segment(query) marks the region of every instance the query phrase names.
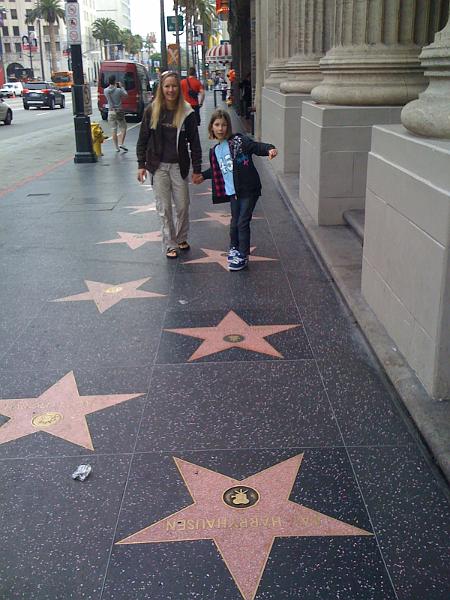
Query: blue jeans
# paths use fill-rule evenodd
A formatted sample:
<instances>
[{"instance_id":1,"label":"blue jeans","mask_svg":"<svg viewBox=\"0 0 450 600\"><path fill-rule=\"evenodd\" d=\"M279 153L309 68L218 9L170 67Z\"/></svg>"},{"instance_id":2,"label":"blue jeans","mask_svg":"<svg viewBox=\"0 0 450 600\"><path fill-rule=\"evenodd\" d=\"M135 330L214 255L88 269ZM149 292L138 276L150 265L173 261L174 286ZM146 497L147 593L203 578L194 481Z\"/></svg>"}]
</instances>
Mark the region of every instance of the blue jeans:
<instances>
[{"instance_id":1,"label":"blue jeans","mask_svg":"<svg viewBox=\"0 0 450 600\"><path fill-rule=\"evenodd\" d=\"M230 240L231 247L237 248L243 257L247 257L250 252L250 223L255 206L258 198L253 196L248 197L236 197L230 201L231 207Z\"/></svg>"}]
</instances>

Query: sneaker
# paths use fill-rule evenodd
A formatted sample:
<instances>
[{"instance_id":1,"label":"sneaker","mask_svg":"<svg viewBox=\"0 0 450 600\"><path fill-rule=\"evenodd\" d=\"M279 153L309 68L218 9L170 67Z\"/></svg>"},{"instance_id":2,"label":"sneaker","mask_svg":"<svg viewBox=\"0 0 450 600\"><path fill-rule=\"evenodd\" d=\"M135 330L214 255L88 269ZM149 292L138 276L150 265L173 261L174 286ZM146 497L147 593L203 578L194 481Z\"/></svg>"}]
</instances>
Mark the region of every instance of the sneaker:
<instances>
[{"instance_id":1,"label":"sneaker","mask_svg":"<svg viewBox=\"0 0 450 600\"><path fill-rule=\"evenodd\" d=\"M124 152L128 152L128 148L124 147L126 146L120 145L119 148Z\"/></svg>"},{"instance_id":2,"label":"sneaker","mask_svg":"<svg viewBox=\"0 0 450 600\"><path fill-rule=\"evenodd\" d=\"M233 257L232 261L229 263L228 268L231 271L238 271L244 269L248 266L248 258L244 257L238 253L237 255Z\"/></svg>"},{"instance_id":3,"label":"sneaker","mask_svg":"<svg viewBox=\"0 0 450 600\"><path fill-rule=\"evenodd\" d=\"M117 146L115 149L116 152L120 152L120 150Z\"/></svg>"},{"instance_id":4,"label":"sneaker","mask_svg":"<svg viewBox=\"0 0 450 600\"><path fill-rule=\"evenodd\" d=\"M239 252L237 248L235 247L231 247L228 254L227 259L228 263L231 263L234 257L238 256L239 254Z\"/></svg>"}]
</instances>

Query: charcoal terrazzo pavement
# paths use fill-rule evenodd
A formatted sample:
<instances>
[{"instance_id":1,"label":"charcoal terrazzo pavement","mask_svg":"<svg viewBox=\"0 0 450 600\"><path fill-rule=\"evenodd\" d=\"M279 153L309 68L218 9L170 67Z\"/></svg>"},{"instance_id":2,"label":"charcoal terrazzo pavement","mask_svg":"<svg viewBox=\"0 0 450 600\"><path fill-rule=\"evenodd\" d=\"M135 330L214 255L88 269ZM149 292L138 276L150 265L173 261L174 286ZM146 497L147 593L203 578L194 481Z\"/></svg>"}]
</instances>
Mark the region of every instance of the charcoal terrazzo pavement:
<instances>
[{"instance_id":1,"label":"charcoal terrazzo pavement","mask_svg":"<svg viewBox=\"0 0 450 600\"><path fill-rule=\"evenodd\" d=\"M249 270L230 274L216 261L207 262L204 250L225 252L229 234L221 216L229 207L211 207L209 183L191 187L191 250L168 262L157 240L139 244L111 243L123 231L143 236L160 228L151 185L137 185L134 148L139 128L130 128L127 140L130 153L115 154L108 142L97 165L66 164L0 197L1 302L0 333L0 431L9 424L7 409L13 398L19 411L23 399L37 399L72 372L79 398L106 397L104 407L69 409L76 395L65 388L41 409L21 420L33 433L0 444L0 599L182 600L215 598L222 600L448 600L450 593L448 561L450 512L444 485L348 312L273 183L264 158L256 159L264 184L251 229L255 255L274 260L250 261ZM189 361L204 340L181 332L215 328L231 312L251 327L280 327L245 347L245 330L218 333L211 352ZM193 504L202 511L194 520L175 518L157 540L117 544ZM207 96L200 133L206 161L208 142L205 122L212 111L212 96ZM70 478L78 464L92 464L91 476L84 483ZM68 440L80 440L79 426L87 427L94 450ZM299 510L310 516L294 521L285 516ZM227 497L221 480L237 486ZM267 485L266 469L274 469L273 485ZM127 282L138 282L130 291L117 289ZM338 522L342 536L324 525ZM282 466L297 461L293 476ZM261 353L261 339L275 352ZM187 477L179 466L194 465ZM94 293L85 282L100 282Z\"/></svg>"}]
</instances>

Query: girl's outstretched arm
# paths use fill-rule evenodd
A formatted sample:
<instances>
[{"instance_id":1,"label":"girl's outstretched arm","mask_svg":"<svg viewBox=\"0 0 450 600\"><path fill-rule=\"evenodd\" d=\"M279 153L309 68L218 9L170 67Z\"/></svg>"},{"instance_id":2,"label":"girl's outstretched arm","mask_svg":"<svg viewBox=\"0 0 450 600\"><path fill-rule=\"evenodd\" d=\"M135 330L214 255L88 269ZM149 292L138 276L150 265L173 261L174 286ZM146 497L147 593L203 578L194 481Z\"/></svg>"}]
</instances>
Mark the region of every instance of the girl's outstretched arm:
<instances>
[{"instance_id":1,"label":"girl's outstretched arm","mask_svg":"<svg viewBox=\"0 0 450 600\"><path fill-rule=\"evenodd\" d=\"M251 154L254 154L258 156L269 156L269 151L276 149L274 145L255 141L247 136L243 136L244 146L245 151Z\"/></svg>"}]
</instances>

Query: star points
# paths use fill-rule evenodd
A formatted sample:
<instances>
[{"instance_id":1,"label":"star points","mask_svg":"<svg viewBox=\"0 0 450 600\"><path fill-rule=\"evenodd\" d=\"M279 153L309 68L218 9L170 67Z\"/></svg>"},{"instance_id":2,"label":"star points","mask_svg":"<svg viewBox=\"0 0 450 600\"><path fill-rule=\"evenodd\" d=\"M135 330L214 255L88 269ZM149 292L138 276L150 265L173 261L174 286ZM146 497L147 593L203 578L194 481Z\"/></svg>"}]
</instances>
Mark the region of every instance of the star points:
<instances>
[{"instance_id":1,"label":"star points","mask_svg":"<svg viewBox=\"0 0 450 600\"><path fill-rule=\"evenodd\" d=\"M299 324L277 325L259 325L255 326L249 325L233 311L229 311L217 326L207 327L164 329L169 332L184 335L204 340L188 360L190 362L232 348L239 348L279 358L284 356L263 338L301 326Z\"/></svg>"},{"instance_id":2,"label":"star points","mask_svg":"<svg viewBox=\"0 0 450 600\"><path fill-rule=\"evenodd\" d=\"M149 292L137 289L152 278L148 277L142 279L116 284L107 283L84 280L89 291L78 294L52 300L52 302L67 302L92 300L101 314L122 300L126 299L164 297L166 295L153 292Z\"/></svg>"},{"instance_id":3,"label":"star points","mask_svg":"<svg viewBox=\"0 0 450 600\"><path fill-rule=\"evenodd\" d=\"M275 537L371 536L369 532L289 500L304 454L299 454L242 480L238 480L178 458L173 458L193 500L192 504L121 540L116 544L141 544L163 542L174 542L210 539L214 541L244 600L253 600L257 592Z\"/></svg>"},{"instance_id":4,"label":"star points","mask_svg":"<svg viewBox=\"0 0 450 600\"><path fill-rule=\"evenodd\" d=\"M196 259L189 260L182 263L185 264L202 264L215 263L219 264L222 268L228 271L228 262L227 257L228 253L220 250L216 250L205 248L199 248L204 252L206 256ZM251 258L251 262L276 261L277 259L270 258L258 256L254 256L252 253ZM251 254L255 249L256 247L252 247L250 250Z\"/></svg>"},{"instance_id":5,"label":"star points","mask_svg":"<svg viewBox=\"0 0 450 600\"><path fill-rule=\"evenodd\" d=\"M72 370L36 398L1 399L0 404L0 414L10 419L0 427L0 444L22 438L40 431L44 432L90 450L95 451L86 419L86 415L144 395L140 393L132 394L97 395L82 396L79 394L77 384Z\"/></svg>"},{"instance_id":6,"label":"star points","mask_svg":"<svg viewBox=\"0 0 450 600\"><path fill-rule=\"evenodd\" d=\"M160 231L155 231L153 232L142 233L124 232L117 232L120 238L99 242L96 244L118 244L123 243L127 244L130 249L134 250L149 242L155 242L161 240L162 236Z\"/></svg>"}]
</instances>

